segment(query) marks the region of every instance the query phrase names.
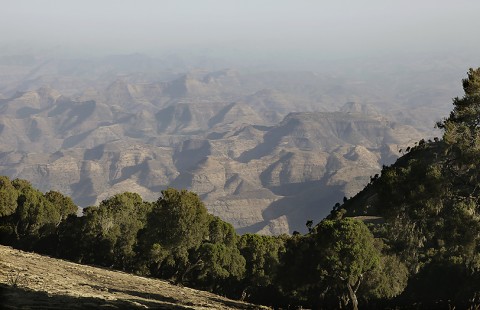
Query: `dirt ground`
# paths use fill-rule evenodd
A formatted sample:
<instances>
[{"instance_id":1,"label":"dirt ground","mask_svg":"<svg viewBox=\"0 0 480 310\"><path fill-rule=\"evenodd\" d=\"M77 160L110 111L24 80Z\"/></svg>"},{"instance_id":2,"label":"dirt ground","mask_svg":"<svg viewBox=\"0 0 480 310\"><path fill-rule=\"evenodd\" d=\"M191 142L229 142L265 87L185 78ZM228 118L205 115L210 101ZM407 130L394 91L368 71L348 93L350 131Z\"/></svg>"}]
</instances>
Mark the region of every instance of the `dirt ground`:
<instances>
[{"instance_id":1,"label":"dirt ground","mask_svg":"<svg viewBox=\"0 0 480 310\"><path fill-rule=\"evenodd\" d=\"M61 260L13 249L9 247L0 246L0 309L151 309L267 309L263 307L231 300L207 292L176 286L164 281L136 276L130 274L77 264Z\"/></svg>"}]
</instances>

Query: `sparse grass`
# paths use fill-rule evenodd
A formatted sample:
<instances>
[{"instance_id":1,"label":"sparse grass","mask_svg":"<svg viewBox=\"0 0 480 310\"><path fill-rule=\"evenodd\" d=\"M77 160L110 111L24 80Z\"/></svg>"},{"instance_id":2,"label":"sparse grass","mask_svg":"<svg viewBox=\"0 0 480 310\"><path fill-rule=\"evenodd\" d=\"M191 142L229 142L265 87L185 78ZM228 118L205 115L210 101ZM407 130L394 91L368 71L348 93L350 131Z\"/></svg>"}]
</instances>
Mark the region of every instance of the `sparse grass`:
<instances>
[{"instance_id":1,"label":"sparse grass","mask_svg":"<svg viewBox=\"0 0 480 310\"><path fill-rule=\"evenodd\" d=\"M91 266L86 266L18 250L0 245L0 309L96 309L108 307L119 309L144 309L145 307L157 309L223 309L266 309L263 307L229 299L206 292L175 286L161 280L136 276L129 274Z\"/></svg>"},{"instance_id":2,"label":"sparse grass","mask_svg":"<svg viewBox=\"0 0 480 310\"><path fill-rule=\"evenodd\" d=\"M7 285L8 285L15 288L18 287L26 282L26 278L24 274L23 276L20 271L15 272L14 270L7 275Z\"/></svg>"}]
</instances>

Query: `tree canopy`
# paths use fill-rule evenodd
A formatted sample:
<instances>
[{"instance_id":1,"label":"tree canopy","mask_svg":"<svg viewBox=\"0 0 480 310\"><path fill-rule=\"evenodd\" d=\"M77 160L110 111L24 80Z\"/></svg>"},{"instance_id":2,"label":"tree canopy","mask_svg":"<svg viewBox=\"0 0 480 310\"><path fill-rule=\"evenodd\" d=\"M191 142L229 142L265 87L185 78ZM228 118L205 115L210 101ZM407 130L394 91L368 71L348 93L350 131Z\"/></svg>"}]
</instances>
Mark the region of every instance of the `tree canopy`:
<instances>
[{"instance_id":1,"label":"tree canopy","mask_svg":"<svg viewBox=\"0 0 480 310\"><path fill-rule=\"evenodd\" d=\"M356 308L363 307L394 308L398 306L432 308L457 306L461 308L478 308L480 289L480 69L470 69L463 82L464 96L453 100L453 112L437 126L444 130L443 140L421 141L393 165L383 167L381 175L375 176L364 190L352 198L335 205L330 216L316 224L307 220L308 233L277 236L249 234L238 236L233 226L208 212L198 195L190 191L166 188L156 202L146 202L137 194L127 192L115 195L94 206L84 208L82 217L76 217L77 208L71 199L56 191L42 193L25 180L0 177L0 243L28 250L33 250L79 262L95 264L170 280L175 283L208 290L233 297L285 308L291 305L327 308ZM364 214L377 220L367 224Z\"/></svg>"}]
</instances>

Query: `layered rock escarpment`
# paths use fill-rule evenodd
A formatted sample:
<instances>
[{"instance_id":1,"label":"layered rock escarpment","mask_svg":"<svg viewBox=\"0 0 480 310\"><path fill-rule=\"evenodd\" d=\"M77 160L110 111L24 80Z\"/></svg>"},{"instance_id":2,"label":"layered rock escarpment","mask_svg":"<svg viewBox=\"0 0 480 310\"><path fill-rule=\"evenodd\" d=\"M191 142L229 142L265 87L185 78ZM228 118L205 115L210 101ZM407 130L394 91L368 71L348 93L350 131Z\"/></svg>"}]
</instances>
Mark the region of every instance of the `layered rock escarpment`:
<instances>
[{"instance_id":1,"label":"layered rock escarpment","mask_svg":"<svg viewBox=\"0 0 480 310\"><path fill-rule=\"evenodd\" d=\"M0 100L0 174L27 179L42 190L57 190L72 197L82 207L94 204L118 192L131 191L141 194L147 201L156 199L161 189L171 186L193 190L201 196L210 211L234 225L239 232L286 233L302 229L308 219L318 220L327 214L335 203L354 194L369 182L371 176L379 172L382 165L393 162L399 149L420 139L422 135L414 128L389 121L372 107L350 103L337 112L327 112L325 107L309 108L304 112L288 113L304 104L277 90L254 90L254 83L243 81L234 71L206 74L200 78L186 75L170 82L133 84L118 79L104 89L85 91L73 98L64 96L59 92L49 88L17 93L9 98ZM252 92L244 97L236 87L241 87Z\"/></svg>"}]
</instances>

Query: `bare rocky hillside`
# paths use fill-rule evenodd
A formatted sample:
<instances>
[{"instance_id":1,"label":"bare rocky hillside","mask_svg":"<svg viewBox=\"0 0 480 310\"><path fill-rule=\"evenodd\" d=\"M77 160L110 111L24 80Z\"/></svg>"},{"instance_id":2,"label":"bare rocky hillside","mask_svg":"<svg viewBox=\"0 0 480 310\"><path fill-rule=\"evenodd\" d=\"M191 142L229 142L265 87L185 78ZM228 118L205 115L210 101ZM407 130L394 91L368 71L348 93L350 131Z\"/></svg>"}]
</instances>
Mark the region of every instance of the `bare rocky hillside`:
<instances>
[{"instance_id":1,"label":"bare rocky hillside","mask_svg":"<svg viewBox=\"0 0 480 310\"><path fill-rule=\"evenodd\" d=\"M9 247L0 246L0 304L2 309L170 309L262 309L263 307L232 300L210 293L173 285L167 282L89 266L81 265L36 254L15 250Z\"/></svg>"},{"instance_id":2,"label":"bare rocky hillside","mask_svg":"<svg viewBox=\"0 0 480 310\"><path fill-rule=\"evenodd\" d=\"M42 61L34 58L21 58L16 62L0 62L1 69L13 72L0 83L0 91L4 99L0 99L0 174L29 180L42 191L57 190L72 197L80 207L96 204L113 194L125 191L137 192L146 200L157 200L160 191L168 186L190 189L200 194L210 212L233 224L239 232L258 232L268 234L290 233L295 230L304 230L304 224L309 219L316 221L328 214L334 204L362 189L383 165L394 161L400 150L432 133L421 131L427 123L432 127L436 113L442 113L438 107L424 105L424 111L415 112L415 107L403 109L397 121L390 113L400 106L392 85L383 89L341 78L307 72L278 73L273 72L241 73L231 69L218 71L192 70L182 73L164 69L166 64L135 54L124 59L115 57L95 61ZM391 98L392 102L378 102L382 95ZM406 101L416 100L401 89ZM442 96L444 88L440 90L434 97Z\"/></svg>"},{"instance_id":3,"label":"bare rocky hillside","mask_svg":"<svg viewBox=\"0 0 480 310\"><path fill-rule=\"evenodd\" d=\"M366 113L354 105L351 112L345 108L343 112L304 112L288 113L278 124L273 124L258 110L244 103L206 102L174 102L156 111L146 108L139 112L132 112L133 107L126 108L101 101L75 101L49 89L43 88L36 91L25 92L0 102L0 149L0 173L29 180L42 190L57 190L72 197L82 207L94 204L118 192L131 191L139 193L147 200L156 200L160 190L170 186L189 189L199 193L210 211L231 223L241 232L288 233L302 228L306 219L319 219L327 214L333 205L345 196L352 196L368 182L370 177L379 171L382 164L391 163L398 155L398 150L422 136L412 127L393 123L375 113Z\"/></svg>"}]
</instances>

